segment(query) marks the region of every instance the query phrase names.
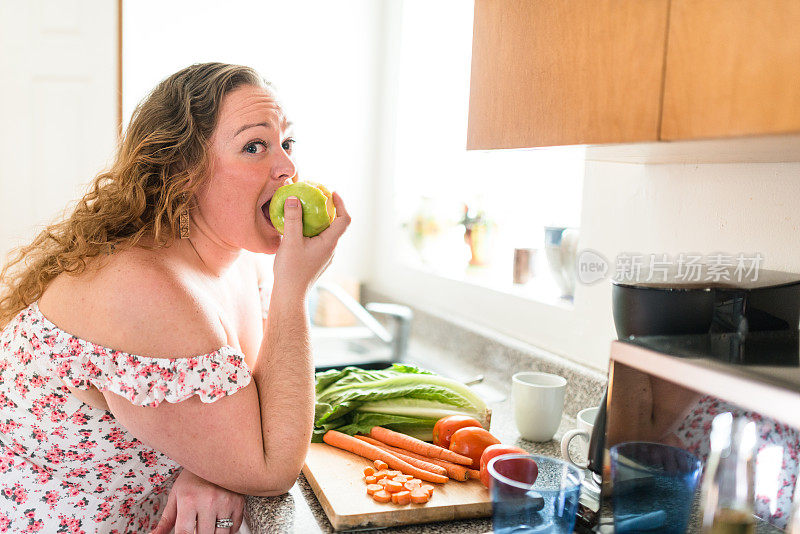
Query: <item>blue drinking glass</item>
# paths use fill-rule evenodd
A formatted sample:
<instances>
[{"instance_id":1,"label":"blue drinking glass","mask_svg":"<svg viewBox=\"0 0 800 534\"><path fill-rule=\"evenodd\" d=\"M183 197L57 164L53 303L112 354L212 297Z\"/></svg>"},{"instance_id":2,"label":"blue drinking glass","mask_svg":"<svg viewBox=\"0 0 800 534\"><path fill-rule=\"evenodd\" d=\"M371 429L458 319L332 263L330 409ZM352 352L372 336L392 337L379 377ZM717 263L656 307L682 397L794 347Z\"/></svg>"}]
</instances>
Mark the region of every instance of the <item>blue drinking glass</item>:
<instances>
[{"instance_id":1,"label":"blue drinking glass","mask_svg":"<svg viewBox=\"0 0 800 534\"><path fill-rule=\"evenodd\" d=\"M702 469L702 462L691 454L681 449L657 443L643 442L625 442L610 448L615 533L644 533L683 534L686 530L693 500Z\"/></svg>"},{"instance_id":2,"label":"blue drinking glass","mask_svg":"<svg viewBox=\"0 0 800 534\"><path fill-rule=\"evenodd\" d=\"M491 478L491 491L493 507L493 529L495 533L502 534L543 533L572 534L575 522L583 476L582 471L570 464L558 459L535 455L509 454L495 457L488 462L487 468Z\"/></svg>"}]
</instances>

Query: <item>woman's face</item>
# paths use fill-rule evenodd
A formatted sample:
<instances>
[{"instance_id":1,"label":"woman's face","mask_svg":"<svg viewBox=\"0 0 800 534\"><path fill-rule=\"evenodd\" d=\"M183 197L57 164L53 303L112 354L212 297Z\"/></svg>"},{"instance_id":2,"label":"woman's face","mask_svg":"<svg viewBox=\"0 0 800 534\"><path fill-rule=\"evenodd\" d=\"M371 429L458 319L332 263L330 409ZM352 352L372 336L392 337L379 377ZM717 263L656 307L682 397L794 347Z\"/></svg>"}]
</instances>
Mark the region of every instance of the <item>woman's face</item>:
<instances>
[{"instance_id":1,"label":"woman's face","mask_svg":"<svg viewBox=\"0 0 800 534\"><path fill-rule=\"evenodd\" d=\"M289 132L290 126L273 93L266 89L255 86L242 86L227 94L222 101L217 125L210 141L211 175L196 194L197 208L193 214L193 221L203 235L210 238L218 245L231 250L245 249L253 252L275 253L282 238L268 219L268 203L277 188L290 182L295 173L295 167L291 157L293 141Z\"/></svg>"}]
</instances>

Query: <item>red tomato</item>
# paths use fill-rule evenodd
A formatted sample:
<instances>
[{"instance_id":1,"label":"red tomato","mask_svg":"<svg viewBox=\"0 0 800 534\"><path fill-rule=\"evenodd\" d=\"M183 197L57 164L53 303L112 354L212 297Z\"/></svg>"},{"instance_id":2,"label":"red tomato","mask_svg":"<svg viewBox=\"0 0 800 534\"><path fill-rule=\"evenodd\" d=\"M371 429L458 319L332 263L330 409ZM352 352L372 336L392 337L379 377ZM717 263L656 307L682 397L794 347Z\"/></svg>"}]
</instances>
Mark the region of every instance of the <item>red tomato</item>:
<instances>
[{"instance_id":1,"label":"red tomato","mask_svg":"<svg viewBox=\"0 0 800 534\"><path fill-rule=\"evenodd\" d=\"M488 472L487 467L488 462L493 458L500 455L509 454L529 454L528 452L520 448L502 444L494 444L486 448L482 454L480 460L480 480L488 489L491 477Z\"/></svg>"},{"instance_id":2,"label":"red tomato","mask_svg":"<svg viewBox=\"0 0 800 534\"><path fill-rule=\"evenodd\" d=\"M501 443L500 441L483 428L477 427L467 427L456 430L452 435L449 450L473 459L470 468L475 469L479 469L481 455L488 446Z\"/></svg>"},{"instance_id":3,"label":"red tomato","mask_svg":"<svg viewBox=\"0 0 800 534\"><path fill-rule=\"evenodd\" d=\"M437 421L433 429L433 443L438 446L449 449L451 438L454 432L462 428L469 427L483 427L476 419L471 417L462 415L452 415L441 418Z\"/></svg>"}]
</instances>

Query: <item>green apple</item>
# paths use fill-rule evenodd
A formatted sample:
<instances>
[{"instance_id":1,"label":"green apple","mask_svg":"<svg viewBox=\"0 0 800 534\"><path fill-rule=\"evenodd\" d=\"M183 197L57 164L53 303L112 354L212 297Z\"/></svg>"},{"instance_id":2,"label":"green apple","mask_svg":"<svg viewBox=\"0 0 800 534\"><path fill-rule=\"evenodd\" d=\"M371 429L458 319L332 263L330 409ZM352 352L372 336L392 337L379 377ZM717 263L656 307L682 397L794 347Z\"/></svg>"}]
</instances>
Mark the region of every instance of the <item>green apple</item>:
<instances>
[{"instance_id":1,"label":"green apple","mask_svg":"<svg viewBox=\"0 0 800 534\"><path fill-rule=\"evenodd\" d=\"M321 185L309 182L296 182L278 188L271 199L269 207L269 217L274 227L283 235L284 229L284 205L287 198L294 195L301 201L302 212L303 236L312 237L317 235L330 226L335 217L335 209L333 205L332 196L328 189Z\"/></svg>"}]
</instances>

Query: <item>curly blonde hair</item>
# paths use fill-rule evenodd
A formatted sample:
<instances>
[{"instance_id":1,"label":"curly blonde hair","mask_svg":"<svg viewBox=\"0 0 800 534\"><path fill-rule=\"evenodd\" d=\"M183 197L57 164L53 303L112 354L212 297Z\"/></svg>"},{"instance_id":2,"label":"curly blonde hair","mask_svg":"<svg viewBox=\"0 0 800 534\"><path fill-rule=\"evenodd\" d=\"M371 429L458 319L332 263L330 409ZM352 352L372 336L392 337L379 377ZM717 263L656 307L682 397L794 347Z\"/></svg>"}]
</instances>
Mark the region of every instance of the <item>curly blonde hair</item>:
<instances>
[{"instance_id":1,"label":"curly blonde hair","mask_svg":"<svg viewBox=\"0 0 800 534\"><path fill-rule=\"evenodd\" d=\"M66 218L47 227L28 245L12 251L0 275L0 327L4 326L19 312L40 297L50 282L61 273L79 273L86 269L88 260L101 254L137 245L145 235L152 238L152 247L168 246L179 234L179 214L188 209L194 193L208 174L209 164L207 145L216 125L222 101L226 94L241 86L249 85L266 87L270 85L250 67L220 63L202 63L184 68L160 82L135 110L111 168L95 177L88 191Z\"/></svg>"}]
</instances>

